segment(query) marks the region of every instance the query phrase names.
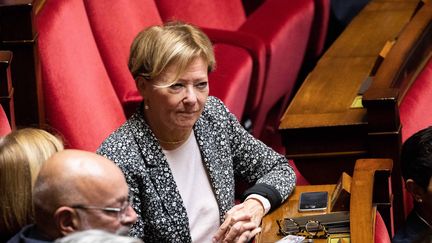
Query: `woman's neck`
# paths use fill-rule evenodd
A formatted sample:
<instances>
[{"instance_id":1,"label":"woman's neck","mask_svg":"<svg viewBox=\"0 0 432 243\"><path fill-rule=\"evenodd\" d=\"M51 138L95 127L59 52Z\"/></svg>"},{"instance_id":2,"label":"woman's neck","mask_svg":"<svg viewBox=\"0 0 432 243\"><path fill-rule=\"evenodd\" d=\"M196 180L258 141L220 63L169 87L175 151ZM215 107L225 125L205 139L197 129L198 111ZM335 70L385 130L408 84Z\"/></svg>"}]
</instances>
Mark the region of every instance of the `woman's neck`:
<instances>
[{"instance_id":1,"label":"woman's neck","mask_svg":"<svg viewBox=\"0 0 432 243\"><path fill-rule=\"evenodd\" d=\"M192 128L190 129L174 129L167 127L163 126L163 124L159 122L156 122L146 116L144 111L144 118L155 136L158 142L163 149L170 150L177 148L186 142L192 132Z\"/></svg>"}]
</instances>

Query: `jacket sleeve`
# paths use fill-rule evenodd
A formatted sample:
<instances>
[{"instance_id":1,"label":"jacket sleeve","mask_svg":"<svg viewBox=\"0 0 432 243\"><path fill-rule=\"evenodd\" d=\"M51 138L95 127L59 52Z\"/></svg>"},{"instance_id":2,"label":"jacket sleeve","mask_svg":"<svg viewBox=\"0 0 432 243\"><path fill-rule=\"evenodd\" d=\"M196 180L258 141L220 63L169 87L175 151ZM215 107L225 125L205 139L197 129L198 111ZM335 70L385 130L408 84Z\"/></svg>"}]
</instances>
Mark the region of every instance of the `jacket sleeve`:
<instances>
[{"instance_id":1,"label":"jacket sleeve","mask_svg":"<svg viewBox=\"0 0 432 243\"><path fill-rule=\"evenodd\" d=\"M243 194L244 198L251 194L258 194L267 198L270 202L272 210L278 207L291 193L295 186L296 180L296 176L293 170L288 163L287 159L251 135L243 128L234 115L229 112L224 105L221 110L227 116L228 128L230 133L229 137L233 160L235 176L244 179L250 183L256 183Z\"/></svg>"}]
</instances>

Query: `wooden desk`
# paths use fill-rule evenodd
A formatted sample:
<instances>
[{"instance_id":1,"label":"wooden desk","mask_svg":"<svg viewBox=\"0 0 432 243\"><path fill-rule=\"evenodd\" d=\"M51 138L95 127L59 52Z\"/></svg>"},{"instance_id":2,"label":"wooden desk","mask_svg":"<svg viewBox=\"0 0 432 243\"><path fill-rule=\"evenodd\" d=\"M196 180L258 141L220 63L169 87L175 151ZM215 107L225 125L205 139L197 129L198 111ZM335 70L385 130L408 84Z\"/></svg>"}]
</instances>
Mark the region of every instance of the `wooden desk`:
<instances>
[{"instance_id":1,"label":"wooden desk","mask_svg":"<svg viewBox=\"0 0 432 243\"><path fill-rule=\"evenodd\" d=\"M301 173L313 184L328 184L335 183L341 173L348 170L352 175L355 159L368 156L367 125L366 109L360 107L356 108L350 107L357 96L362 85L371 73L380 52L387 42L395 39L403 28L409 21L419 1L386 1L372 0L355 18L319 61L314 69L303 83L290 104L281 120L279 128L282 134L287 157L295 160L297 166ZM313 161L318 159L325 166L332 169L318 176L312 168L316 168L317 164L309 164ZM328 167L327 161L321 161L328 157L336 165Z\"/></svg>"},{"instance_id":2,"label":"wooden desk","mask_svg":"<svg viewBox=\"0 0 432 243\"><path fill-rule=\"evenodd\" d=\"M262 221L262 231L255 239L257 243L265 243L274 242L284 237L278 235L278 226L276 221L287 217L295 217L309 215L324 214L331 211L329 209L324 212L315 211L317 212L307 212L302 213L298 212L299 197L301 192L322 191L327 191L329 194L329 199L330 201L330 196L334 189L336 185L313 185L311 186L300 186L296 187L293 193L288 200L283 203L280 207L271 213L265 216ZM327 239L315 239L314 242L327 242ZM330 205L330 202L327 203Z\"/></svg>"},{"instance_id":3,"label":"wooden desk","mask_svg":"<svg viewBox=\"0 0 432 243\"><path fill-rule=\"evenodd\" d=\"M401 141L400 125L397 115L397 104L387 97L395 97L395 89L384 89L385 94L373 92L369 92L365 106L353 106L354 101L363 94L370 84L375 85L371 78L375 75L380 63L380 53L387 42L398 39L410 28L406 28L417 16L412 19L419 1L390 1L372 0L353 20L342 34L322 57L315 68L305 80L284 114L279 127L286 150L286 157L294 160L301 174L312 184L328 184L335 183L342 172L352 173L356 159L369 157L382 158L392 158L395 162L395 167L393 171L394 217L396 228L404 222L402 188L398 163ZM322 173L316 173L317 168L326 172ZM384 216L389 225L389 216ZM422 12L426 5L417 12ZM406 59L399 59L403 63Z\"/></svg>"},{"instance_id":4,"label":"wooden desk","mask_svg":"<svg viewBox=\"0 0 432 243\"><path fill-rule=\"evenodd\" d=\"M389 203L391 196L389 178L393 164L390 159L358 159L355 164L354 174L351 185L350 216L350 232L351 242L356 243L373 242L375 225L376 204ZM323 214L330 212L330 207L324 212L318 212L298 213L299 196L302 192L321 191L327 191L329 195L328 205L330 205L330 198L336 185L311 185L309 186L297 186L288 199L277 209L264 217L261 225L262 229L261 233L257 235L255 239L257 243L261 243L274 242L279 240L283 237L278 235L279 228L276 221L287 217L291 218L301 216ZM376 191L386 191L387 197L385 200L376 197ZM317 239L313 242L328 242L325 239L321 240Z\"/></svg>"}]
</instances>

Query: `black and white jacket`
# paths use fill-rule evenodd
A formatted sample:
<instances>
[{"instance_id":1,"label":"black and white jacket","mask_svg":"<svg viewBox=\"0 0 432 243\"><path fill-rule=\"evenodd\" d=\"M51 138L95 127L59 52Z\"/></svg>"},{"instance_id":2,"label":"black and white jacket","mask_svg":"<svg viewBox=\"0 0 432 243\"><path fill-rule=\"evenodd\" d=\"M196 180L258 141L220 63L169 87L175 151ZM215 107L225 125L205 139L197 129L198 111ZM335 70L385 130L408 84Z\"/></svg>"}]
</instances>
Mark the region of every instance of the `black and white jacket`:
<instances>
[{"instance_id":1,"label":"black and white jacket","mask_svg":"<svg viewBox=\"0 0 432 243\"><path fill-rule=\"evenodd\" d=\"M225 214L234 204L234 193L235 179L239 178L256 184L245 192L245 196L254 193L262 195L269 200L273 209L281 204L289 195L295 186L296 177L293 170L288 164L286 159L249 134L240 124L234 115L230 113L220 100L214 97L208 97L203 113L194 126L193 130L198 144L205 167L219 207L221 223ZM97 152L114 161L124 173L134 199L133 206L138 215L138 222L131 228L131 236L142 238L146 243L153 242L191 242L187 213L166 159L154 135L144 119L141 108L124 124L104 141ZM201 195L196 195L197 201Z\"/></svg>"}]
</instances>

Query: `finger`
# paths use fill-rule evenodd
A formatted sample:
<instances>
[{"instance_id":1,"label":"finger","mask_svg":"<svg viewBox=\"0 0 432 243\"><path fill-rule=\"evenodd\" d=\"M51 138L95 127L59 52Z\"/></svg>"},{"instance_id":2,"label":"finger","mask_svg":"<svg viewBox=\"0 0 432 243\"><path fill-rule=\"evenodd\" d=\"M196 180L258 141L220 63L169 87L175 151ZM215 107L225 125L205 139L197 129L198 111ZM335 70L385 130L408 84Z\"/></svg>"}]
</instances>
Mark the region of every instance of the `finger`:
<instances>
[{"instance_id":1,"label":"finger","mask_svg":"<svg viewBox=\"0 0 432 243\"><path fill-rule=\"evenodd\" d=\"M225 220L219 228L214 237L214 242L217 242L222 239L222 237L226 234L230 227L232 227L236 222L243 221L248 221L251 219L252 215L242 213L241 209L243 209L243 205L241 204L235 206L228 211L226 215L226 219Z\"/></svg>"},{"instance_id":2,"label":"finger","mask_svg":"<svg viewBox=\"0 0 432 243\"><path fill-rule=\"evenodd\" d=\"M224 241L233 242L237 237L241 236L244 232L253 230L258 227L257 226L254 222L249 221L249 222L240 221L240 222L235 223L229 230L226 234L224 240Z\"/></svg>"},{"instance_id":3,"label":"finger","mask_svg":"<svg viewBox=\"0 0 432 243\"><path fill-rule=\"evenodd\" d=\"M249 235L250 236L249 240L254 237L259 233L260 233L262 229L261 227L258 227L254 229L254 231L253 229Z\"/></svg>"},{"instance_id":4,"label":"finger","mask_svg":"<svg viewBox=\"0 0 432 243\"><path fill-rule=\"evenodd\" d=\"M248 242L260 232L261 232L261 228L259 226L251 231L247 231L242 234L235 242L238 243L246 243Z\"/></svg>"},{"instance_id":5,"label":"finger","mask_svg":"<svg viewBox=\"0 0 432 243\"><path fill-rule=\"evenodd\" d=\"M235 242L238 243L245 243L249 242L250 238L251 238L250 235L251 232L249 231L244 232Z\"/></svg>"},{"instance_id":6,"label":"finger","mask_svg":"<svg viewBox=\"0 0 432 243\"><path fill-rule=\"evenodd\" d=\"M228 215L234 213L234 212L243 208L244 208L244 204L242 203L237 205L236 205L229 210L227 211L226 215Z\"/></svg>"}]
</instances>

